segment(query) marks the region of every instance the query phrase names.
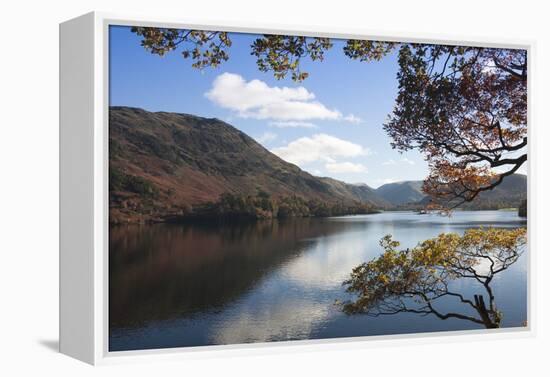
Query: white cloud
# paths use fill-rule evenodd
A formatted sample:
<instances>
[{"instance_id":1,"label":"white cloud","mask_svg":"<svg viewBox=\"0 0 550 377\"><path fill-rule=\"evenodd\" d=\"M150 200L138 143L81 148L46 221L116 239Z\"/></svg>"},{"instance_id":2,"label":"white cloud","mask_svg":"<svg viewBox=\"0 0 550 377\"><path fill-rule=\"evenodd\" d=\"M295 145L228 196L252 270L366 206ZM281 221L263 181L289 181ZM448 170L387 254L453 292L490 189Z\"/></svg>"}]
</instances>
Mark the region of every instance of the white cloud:
<instances>
[{"instance_id":1,"label":"white cloud","mask_svg":"<svg viewBox=\"0 0 550 377\"><path fill-rule=\"evenodd\" d=\"M314 119L325 120L341 120L356 122L358 118L352 115L344 116L337 109L330 109L315 99L315 95L302 86L294 88L286 87L271 87L264 82L256 79L247 82L241 75L230 73L223 73L214 80L212 87L205 95L209 100L222 107L233 111L239 116L244 118L271 119L278 121L302 121Z\"/></svg>"},{"instance_id":2,"label":"white cloud","mask_svg":"<svg viewBox=\"0 0 550 377\"><path fill-rule=\"evenodd\" d=\"M358 124L362 122L361 118L358 117L353 114L346 115L343 119L349 122L354 124Z\"/></svg>"},{"instance_id":3,"label":"white cloud","mask_svg":"<svg viewBox=\"0 0 550 377\"><path fill-rule=\"evenodd\" d=\"M270 121L269 126L273 127L282 128L316 128L318 127L314 124L309 122L289 121L281 122L283 121L279 121L277 122L271 122Z\"/></svg>"},{"instance_id":4,"label":"white cloud","mask_svg":"<svg viewBox=\"0 0 550 377\"><path fill-rule=\"evenodd\" d=\"M405 163L411 165L415 165L415 163L414 161L407 158L401 158L401 159L397 161L393 159L388 160L383 162L382 165L395 165L399 162Z\"/></svg>"},{"instance_id":5,"label":"white cloud","mask_svg":"<svg viewBox=\"0 0 550 377\"><path fill-rule=\"evenodd\" d=\"M271 132L264 132L261 136L255 138L260 144L268 143L275 140L277 137L277 135Z\"/></svg>"},{"instance_id":6,"label":"white cloud","mask_svg":"<svg viewBox=\"0 0 550 377\"><path fill-rule=\"evenodd\" d=\"M298 165L304 163L308 163L316 161L323 161L329 163L335 163L334 159L340 157L355 157L370 154L369 150L357 144L325 134L317 134L310 137L303 137L291 142L286 146L273 149L272 152L285 160Z\"/></svg>"},{"instance_id":7,"label":"white cloud","mask_svg":"<svg viewBox=\"0 0 550 377\"><path fill-rule=\"evenodd\" d=\"M361 164L357 163L347 162L343 162L339 163L326 163L325 167L329 173L360 173L368 171L365 166Z\"/></svg>"}]
</instances>

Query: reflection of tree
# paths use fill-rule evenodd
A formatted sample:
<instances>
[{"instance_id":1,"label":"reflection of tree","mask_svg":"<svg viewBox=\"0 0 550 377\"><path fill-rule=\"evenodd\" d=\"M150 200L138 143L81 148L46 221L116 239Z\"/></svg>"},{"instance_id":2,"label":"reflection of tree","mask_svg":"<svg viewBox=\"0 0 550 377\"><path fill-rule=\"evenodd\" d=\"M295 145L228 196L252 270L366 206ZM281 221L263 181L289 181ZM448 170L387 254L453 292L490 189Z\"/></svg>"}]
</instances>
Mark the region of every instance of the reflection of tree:
<instances>
[{"instance_id":1,"label":"reflection of tree","mask_svg":"<svg viewBox=\"0 0 550 377\"><path fill-rule=\"evenodd\" d=\"M405 312L427 315L432 314L441 319L456 318L470 321L483 325L487 328L499 328L501 320L501 314L497 309L493 292L490 284L494 277L515 263L523 252L526 240L526 228L507 230L490 228L484 229L468 229L462 237L454 233L442 234L435 238L423 242L413 249L397 250L400 242L394 241L389 235L380 240L385 252L377 258L356 267L345 284L348 291L357 295L355 300L344 303L343 308L346 313L351 314L361 313L373 316L389 315ZM472 279L481 285L484 293L474 295L473 299L467 298L462 293L451 291L450 282L457 279ZM473 314L466 314L440 311L437 305L445 299L454 299L467 306Z\"/></svg>"}]
</instances>

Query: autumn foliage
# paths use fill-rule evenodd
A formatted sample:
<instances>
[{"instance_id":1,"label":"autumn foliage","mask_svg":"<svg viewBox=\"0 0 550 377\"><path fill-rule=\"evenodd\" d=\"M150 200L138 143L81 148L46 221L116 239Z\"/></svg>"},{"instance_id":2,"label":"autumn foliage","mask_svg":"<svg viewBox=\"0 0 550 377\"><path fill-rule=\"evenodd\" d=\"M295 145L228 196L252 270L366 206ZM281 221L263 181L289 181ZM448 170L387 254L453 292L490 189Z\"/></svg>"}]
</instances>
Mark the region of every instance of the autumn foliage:
<instances>
[{"instance_id":1,"label":"autumn foliage","mask_svg":"<svg viewBox=\"0 0 550 377\"><path fill-rule=\"evenodd\" d=\"M496 187L507 176L516 172L527 161L527 56L525 50L509 50L471 47L416 45L404 45L399 51L400 70L398 74L399 90L394 110L384 128L392 139L392 146L401 151L416 149L423 153L430 166L430 173L424 185L424 191L432 196L435 202L451 209L476 198L479 193Z\"/></svg>"},{"instance_id":2,"label":"autumn foliage","mask_svg":"<svg viewBox=\"0 0 550 377\"><path fill-rule=\"evenodd\" d=\"M430 206L445 210L450 210L475 199L481 193L495 188L508 176L518 171L527 162L527 89L528 67L527 50L360 40L345 40L342 53L351 59L367 63L379 61L390 55L396 56L399 67L397 73L398 91L393 110L383 127L391 139L392 147L402 152L414 149L424 154L430 170L422 189L433 198ZM355 268L345 284L349 292L356 295L356 299L342 305L347 313L363 313L375 316L405 312L434 315L441 319L454 318L467 320L491 328L499 327L502 315L497 309L490 283L494 277L516 262L524 250L527 235L524 228L509 230L488 228L467 230L463 236L456 234L442 234L411 249L399 250L399 243L388 236L381 241L382 255ZM310 75L300 66L303 59L321 63L334 44L330 38L300 36L260 35L251 43L250 50L260 71L271 72L277 80L290 76L296 83L306 80ZM229 58L229 50L232 45L231 35L225 32L135 27L131 30L142 38L141 45L153 54L162 55L180 49L183 57L191 59L195 68L217 67ZM485 293L469 298L451 288L452 280L469 279L480 284ZM435 304L442 297L455 299L471 309L466 313L442 313Z\"/></svg>"},{"instance_id":3,"label":"autumn foliage","mask_svg":"<svg viewBox=\"0 0 550 377\"><path fill-rule=\"evenodd\" d=\"M502 315L497 309L493 292L490 285L495 276L514 264L524 251L526 240L526 228L508 230L491 228L485 229L479 228L467 230L463 236L453 233L442 234L435 238L424 241L412 249L399 250L399 242L394 240L388 235L381 240L380 244L384 251L379 257L355 267L346 283L347 291L355 295L356 299L345 303L342 308L349 314L361 313L376 316L407 312L427 315L432 314L441 319L456 318L470 321L491 328L499 327ZM480 284L485 294L468 298L453 289L451 283L457 279L467 279ZM471 309L466 313L444 313L437 309L437 302L444 298L454 298Z\"/></svg>"},{"instance_id":4,"label":"autumn foliage","mask_svg":"<svg viewBox=\"0 0 550 377\"><path fill-rule=\"evenodd\" d=\"M500 184L505 177L514 173L527 161L527 51L520 49L500 49L479 47L421 44L349 39L344 45L343 53L351 59L367 62L378 61L390 54L397 53L399 68L397 75L399 87L394 109L384 127L392 141L392 146L401 151L416 149L423 153L430 166L430 173L423 190L434 198L432 206L451 209L476 198L480 192L490 190ZM232 45L231 35L226 32L142 27L133 27L132 31L142 38L141 45L153 54L161 55L180 49L183 57L192 59L194 68L216 67L229 59L229 50ZM260 72L272 72L278 80L290 75L294 81L300 82L308 78L309 73L301 69L301 60L324 61L325 53L334 46L330 38L276 35L261 35L253 41L250 47Z\"/></svg>"}]
</instances>

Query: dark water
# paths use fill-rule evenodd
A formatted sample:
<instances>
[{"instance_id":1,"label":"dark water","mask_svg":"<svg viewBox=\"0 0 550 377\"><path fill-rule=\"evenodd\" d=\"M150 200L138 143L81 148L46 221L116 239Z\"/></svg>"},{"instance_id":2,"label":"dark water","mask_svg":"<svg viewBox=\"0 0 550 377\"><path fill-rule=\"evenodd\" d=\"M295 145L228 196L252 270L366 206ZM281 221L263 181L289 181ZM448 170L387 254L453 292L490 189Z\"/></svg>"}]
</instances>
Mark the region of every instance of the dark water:
<instances>
[{"instance_id":1,"label":"dark water","mask_svg":"<svg viewBox=\"0 0 550 377\"><path fill-rule=\"evenodd\" d=\"M188 225L165 225L114 227L110 228L110 314L110 351L303 339L309 339L473 329L481 328L478 324L456 319L440 320L433 316L421 316L407 313L384 317L346 316L333 302L349 298L341 285L353 267L380 254L379 239L390 233L407 248L442 232L462 232L467 228L480 226L517 227L526 225L514 212L496 211L476 212L457 212L450 218L433 215L419 215L408 212L391 212L373 215L320 219L302 219L222 226ZM526 280L528 255L524 254L514 266L496 277L492 284L498 308L504 313L502 326L507 327L522 326L527 317ZM454 288L468 295L483 293L475 282L456 281ZM443 303L439 309L469 313L464 306L453 301Z\"/></svg>"}]
</instances>

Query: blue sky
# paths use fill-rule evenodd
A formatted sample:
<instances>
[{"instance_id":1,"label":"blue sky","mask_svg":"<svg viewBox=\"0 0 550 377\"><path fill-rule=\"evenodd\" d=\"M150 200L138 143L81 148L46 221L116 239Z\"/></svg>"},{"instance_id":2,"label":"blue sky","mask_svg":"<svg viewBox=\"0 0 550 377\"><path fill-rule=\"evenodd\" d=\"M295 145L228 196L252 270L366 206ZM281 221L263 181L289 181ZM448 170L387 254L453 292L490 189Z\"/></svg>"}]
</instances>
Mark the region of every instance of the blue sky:
<instances>
[{"instance_id":1,"label":"blue sky","mask_svg":"<svg viewBox=\"0 0 550 377\"><path fill-rule=\"evenodd\" d=\"M378 62L364 63L353 61L342 53L343 41L335 40L333 48L327 52L323 62L302 61L301 67L311 75L303 83L294 83L290 77L277 81L270 72L262 73L257 69L255 57L250 55L250 45L256 35L235 33L230 34L233 44L229 51L230 59L218 67L200 71L191 67L191 61L182 57L178 50L161 57L151 54L140 47L140 38L131 32L129 27L119 26L110 29L110 105L139 107L151 111L165 111L187 113L207 117L216 117L229 123L254 138L273 153L315 175L331 177L352 183L366 183L374 187L390 182L423 179L427 174L427 164L417 152L399 153L391 148L389 138L381 127L392 109L397 90L397 62L395 53Z\"/></svg>"}]
</instances>

